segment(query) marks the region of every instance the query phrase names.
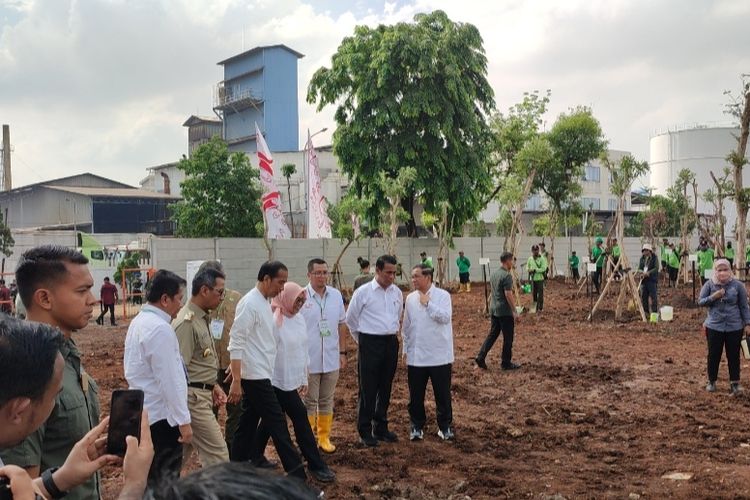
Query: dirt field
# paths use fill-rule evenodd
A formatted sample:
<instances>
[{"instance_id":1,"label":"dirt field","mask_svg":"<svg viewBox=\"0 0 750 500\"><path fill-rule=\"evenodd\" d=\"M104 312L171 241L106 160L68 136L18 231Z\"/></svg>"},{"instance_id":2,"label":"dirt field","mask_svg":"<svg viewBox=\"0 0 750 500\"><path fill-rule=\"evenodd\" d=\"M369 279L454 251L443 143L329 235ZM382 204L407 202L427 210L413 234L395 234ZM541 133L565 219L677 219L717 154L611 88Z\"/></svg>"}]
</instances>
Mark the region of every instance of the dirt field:
<instances>
[{"instance_id":1,"label":"dirt field","mask_svg":"<svg viewBox=\"0 0 750 500\"><path fill-rule=\"evenodd\" d=\"M423 443L408 442L406 366L398 366L390 412L391 428L399 434L400 442L369 449L357 444L355 424L357 385L353 354L337 388L334 437L338 450L326 459L339 477L334 485L325 487L327 498L632 498L750 498L750 440L745 419L750 415L750 391L737 399L729 396L726 364L722 363L716 394L705 393L705 340L699 329L706 311L688 307L692 293L689 287L674 294L660 287L660 303L676 305L674 322L651 325L638 322L615 324L612 298L592 323L585 321L590 301L566 284L549 283L544 313L535 315L524 314L517 330L513 359L523 364L522 369L508 373L499 369L500 340L488 357L489 371L477 370L471 361L488 331L481 283L474 285L471 294L454 295L455 362L453 372L453 408L457 439L451 443L442 443L436 435L432 397L428 390L428 425ZM76 335L87 369L100 382L103 409L108 407L111 389L125 387L121 366L125 327L100 327L93 324ZM117 470L105 472L105 498L113 498L121 479ZM688 480L665 479L661 476L676 472L692 475ZM750 371L747 361L743 361L743 380Z\"/></svg>"}]
</instances>

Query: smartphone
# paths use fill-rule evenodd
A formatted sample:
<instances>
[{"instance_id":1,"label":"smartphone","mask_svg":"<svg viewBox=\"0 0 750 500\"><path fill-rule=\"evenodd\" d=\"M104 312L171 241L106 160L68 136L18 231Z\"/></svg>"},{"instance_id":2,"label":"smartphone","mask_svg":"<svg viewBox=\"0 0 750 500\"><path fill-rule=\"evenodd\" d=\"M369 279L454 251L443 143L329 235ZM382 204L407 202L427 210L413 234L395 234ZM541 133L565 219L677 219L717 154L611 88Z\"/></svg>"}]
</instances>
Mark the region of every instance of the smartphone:
<instances>
[{"instance_id":1,"label":"smartphone","mask_svg":"<svg viewBox=\"0 0 750 500\"><path fill-rule=\"evenodd\" d=\"M0 477L0 500L13 500L13 495L10 489L10 483L8 477Z\"/></svg>"},{"instance_id":2,"label":"smartphone","mask_svg":"<svg viewBox=\"0 0 750 500\"><path fill-rule=\"evenodd\" d=\"M126 436L130 435L135 437L140 441L140 432L144 398L144 393L140 390L116 390L112 392L110 411L110 417L107 441L107 452L119 456L124 456L126 449Z\"/></svg>"}]
</instances>

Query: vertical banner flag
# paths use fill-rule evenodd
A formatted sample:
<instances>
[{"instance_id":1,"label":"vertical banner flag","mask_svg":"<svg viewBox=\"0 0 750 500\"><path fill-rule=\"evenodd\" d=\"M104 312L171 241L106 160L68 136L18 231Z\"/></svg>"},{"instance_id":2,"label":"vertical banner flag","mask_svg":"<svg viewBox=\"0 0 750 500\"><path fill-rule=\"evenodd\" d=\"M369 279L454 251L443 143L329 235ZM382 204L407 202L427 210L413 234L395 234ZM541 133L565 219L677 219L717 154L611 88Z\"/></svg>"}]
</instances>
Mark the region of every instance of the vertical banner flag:
<instances>
[{"instance_id":1,"label":"vertical banner flag","mask_svg":"<svg viewBox=\"0 0 750 500\"><path fill-rule=\"evenodd\" d=\"M332 238L330 220L327 215L327 202L322 194L318 158L312 143L310 134L308 129L308 140L305 147L307 164L303 167L307 170L308 187L307 234L308 239L327 238Z\"/></svg>"},{"instance_id":2,"label":"vertical banner flag","mask_svg":"<svg viewBox=\"0 0 750 500\"><path fill-rule=\"evenodd\" d=\"M280 208L280 193L274 182L273 173L273 162L272 155L256 122L256 134L257 154L259 161L260 177L263 190L262 205L268 238L273 239L287 239L291 237L291 233L284 219L283 213Z\"/></svg>"}]
</instances>

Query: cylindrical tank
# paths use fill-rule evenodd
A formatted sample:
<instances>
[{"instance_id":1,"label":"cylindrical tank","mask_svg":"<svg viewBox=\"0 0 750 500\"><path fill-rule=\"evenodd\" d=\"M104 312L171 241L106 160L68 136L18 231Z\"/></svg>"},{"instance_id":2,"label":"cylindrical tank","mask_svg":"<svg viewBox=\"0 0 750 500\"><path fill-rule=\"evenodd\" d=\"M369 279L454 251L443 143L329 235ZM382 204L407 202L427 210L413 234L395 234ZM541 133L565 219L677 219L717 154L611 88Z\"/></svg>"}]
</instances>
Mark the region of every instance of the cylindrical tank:
<instances>
[{"instance_id":1,"label":"cylindrical tank","mask_svg":"<svg viewBox=\"0 0 750 500\"><path fill-rule=\"evenodd\" d=\"M698 212L713 214L714 210L711 204L702 199L701 195L708 189L716 189L710 175L711 171L719 179L722 175L725 167L732 167L726 160L727 155L737 147L737 137L740 128L731 125L717 126L692 125L694 126L677 127L652 135L650 139L650 184L654 194L666 195L667 189L672 187L681 169L688 169L695 174L698 190ZM724 212L727 219L726 233L730 235L736 220L736 212L733 200L727 199L724 203ZM744 187L750 187L750 168L746 167L743 173Z\"/></svg>"}]
</instances>

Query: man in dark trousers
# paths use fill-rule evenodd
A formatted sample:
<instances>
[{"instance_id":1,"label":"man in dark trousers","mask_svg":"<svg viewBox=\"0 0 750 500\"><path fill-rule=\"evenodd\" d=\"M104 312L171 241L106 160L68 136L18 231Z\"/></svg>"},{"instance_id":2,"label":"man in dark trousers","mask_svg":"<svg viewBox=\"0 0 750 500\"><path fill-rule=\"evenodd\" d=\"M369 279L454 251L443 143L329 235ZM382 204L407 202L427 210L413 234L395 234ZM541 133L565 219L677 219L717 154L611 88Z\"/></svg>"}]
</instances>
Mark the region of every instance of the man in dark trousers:
<instances>
[{"instance_id":1,"label":"man in dark trousers","mask_svg":"<svg viewBox=\"0 0 750 500\"><path fill-rule=\"evenodd\" d=\"M642 248L642 255L639 262L638 270L638 274L643 277L641 287L641 300L644 311L647 315L658 312L657 292L658 276L658 266L657 259L653 252L652 248L650 244L644 244ZM649 309L649 297L651 300L651 309Z\"/></svg>"},{"instance_id":2,"label":"man in dark trousers","mask_svg":"<svg viewBox=\"0 0 750 500\"><path fill-rule=\"evenodd\" d=\"M110 313L111 326L116 326L115 319L115 305L118 299L118 291L116 286L110 283L109 277L105 277L100 292L100 299L103 307L101 313L95 322L100 325L104 325L104 317L108 310Z\"/></svg>"},{"instance_id":3,"label":"man in dark trousers","mask_svg":"<svg viewBox=\"0 0 750 500\"><path fill-rule=\"evenodd\" d=\"M502 370L514 370L520 368L519 364L512 362L512 347L514 336L514 326L518 318L513 291L513 283L510 271L513 266L513 254L505 251L501 256L501 267L492 273L490 280L492 289L490 309L491 317L491 328L489 334L482 345L478 354L475 359L476 364L482 369L487 370L486 357L502 331L503 337L503 346L501 364Z\"/></svg>"},{"instance_id":4,"label":"man in dark trousers","mask_svg":"<svg viewBox=\"0 0 750 500\"><path fill-rule=\"evenodd\" d=\"M397 261L395 257L390 255L383 255L376 260L376 278L357 289L353 295L346 316L346 324L358 344L358 365L359 387L357 426L361 442L367 446L377 446L379 441L394 442L398 440L397 435L388 429L387 413L390 401L392 382L397 368L399 345L397 336L400 326L400 320L403 307L403 293L394 283L396 273Z\"/></svg>"}]
</instances>

